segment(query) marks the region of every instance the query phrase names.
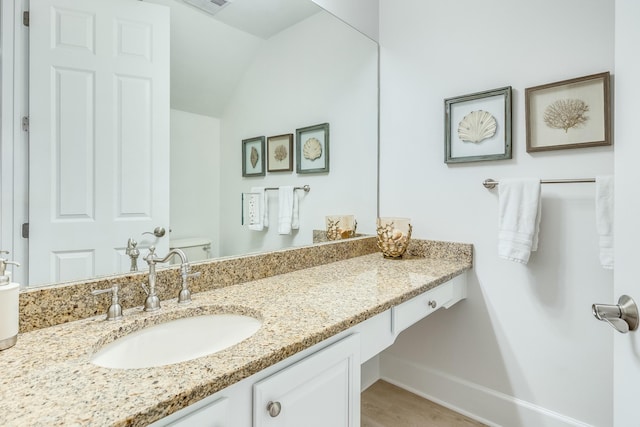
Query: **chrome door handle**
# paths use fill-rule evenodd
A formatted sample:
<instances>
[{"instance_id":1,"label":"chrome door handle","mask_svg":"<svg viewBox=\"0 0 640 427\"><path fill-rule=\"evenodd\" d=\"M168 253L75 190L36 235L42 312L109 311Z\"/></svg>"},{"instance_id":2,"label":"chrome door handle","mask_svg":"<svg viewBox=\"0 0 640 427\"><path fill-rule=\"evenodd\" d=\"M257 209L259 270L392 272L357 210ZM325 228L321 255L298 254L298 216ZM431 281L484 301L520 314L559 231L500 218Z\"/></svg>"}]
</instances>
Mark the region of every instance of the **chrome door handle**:
<instances>
[{"instance_id":1,"label":"chrome door handle","mask_svg":"<svg viewBox=\"0 0 640 427\"><path fill-rule=\"evenodd\" d=\"M609 324L620 333L625 333L636 330L638 328L639 318L638 308L634 300L630 297L626 295L622 295L619 299L617 305L601 304L592 304L592 312L596 319L607 322Z\"/></svg>"},{"instance_id":2,"label":"chrome door handle","mask_svg":"<svg viewBox=\"0 0 640 427\"><path fill-rule=\"evenodd\" d=\"M155 227L153 231L154 232L146 232L142 233L143 235L146 234L151 234L159 238L163 237L165 235L166 231L164 227Z\"/></svg>"}]
</instances>

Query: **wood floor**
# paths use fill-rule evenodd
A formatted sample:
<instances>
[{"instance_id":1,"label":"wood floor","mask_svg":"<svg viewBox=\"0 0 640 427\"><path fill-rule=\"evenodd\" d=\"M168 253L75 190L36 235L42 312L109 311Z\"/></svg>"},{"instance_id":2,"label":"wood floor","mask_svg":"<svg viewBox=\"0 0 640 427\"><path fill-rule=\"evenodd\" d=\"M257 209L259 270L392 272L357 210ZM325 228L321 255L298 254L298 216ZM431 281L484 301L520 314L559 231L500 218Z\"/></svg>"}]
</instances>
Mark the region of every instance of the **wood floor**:
<instances>
[{"instance_id":1,"label":"wood floor","mask_svg":"<svg viewBox=\"0 0 640 427\"><path fill-rule=\"evenodd\" d=\"M361 427L476 427L485 425L423 398L384 381L380 380L364 391L361 396Z\"/></svg>"}]
</instances>

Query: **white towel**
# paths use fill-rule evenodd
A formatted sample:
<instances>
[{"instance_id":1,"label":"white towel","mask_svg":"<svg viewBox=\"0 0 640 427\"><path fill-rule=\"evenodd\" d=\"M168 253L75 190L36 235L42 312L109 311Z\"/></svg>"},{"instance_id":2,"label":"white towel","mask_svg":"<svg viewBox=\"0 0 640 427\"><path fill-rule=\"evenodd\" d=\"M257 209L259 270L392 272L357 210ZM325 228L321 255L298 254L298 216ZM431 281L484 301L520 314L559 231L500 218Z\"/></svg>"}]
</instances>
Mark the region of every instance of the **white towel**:
<instances>
[{"instance_id":1,"label":"white towel","mask_svg":"<svg viewBox=\"0 0 640 427\"><path fill-rule=\"evenodd\" d=\"M596 176L596 221L597 231L599 235L600 261L603 268L608 269L613 269L614 260L613 249L613 232L614 210L614 181L612 176Z\"/></svg>"},{"instance_id":2,"label":"white towel","mask_svg":"<svg viewBox=\"0 0 640 427\"><path fill-rule=\"evenodd\" d=\"M498 253L499 257L516 262L527 264L531 252L537 250L541 210L540 183L539 179L527 178L520 179L501 179L499 185L499 238Z\"/></svg>"},{"instance_id":3,"label":"white towel","mask_svg":"<svg viewBox=\"0 0 640 427\"><path fill-rule=\"evenodd\" d=\"M261 231L269 226L268 211L268 199L267 192L264 187L251 187L251 193L255 193L259 194L258 199L259 201L258 206L259 212L257 216L258 221L252 224L249 224L248 229L255 231Z\"/></svg>"},{"instance_id":4,"label":"white towel","mask_svg":"<svg viewBox=\"0 0 640 427\"><path fill-rule=\"evenodd\" d=\"M292 219L291 228L296 230L299 229L299 203L298 194L295 189L293 189L292 196L293 201L292 214Z\"/></svg>"},{"instance_id":5,"label":"white towel","mask_svg":"<svg viewBox=\"0 0 640 427\"><path fill-rule=\"evenodd\" d=\"M299 225L298 205L297 194L295 194L294 186L281 186L279 189L279 212L278 233L282 235L290 234L292 229L298 229Z\"/></svg>"}]
</instances>

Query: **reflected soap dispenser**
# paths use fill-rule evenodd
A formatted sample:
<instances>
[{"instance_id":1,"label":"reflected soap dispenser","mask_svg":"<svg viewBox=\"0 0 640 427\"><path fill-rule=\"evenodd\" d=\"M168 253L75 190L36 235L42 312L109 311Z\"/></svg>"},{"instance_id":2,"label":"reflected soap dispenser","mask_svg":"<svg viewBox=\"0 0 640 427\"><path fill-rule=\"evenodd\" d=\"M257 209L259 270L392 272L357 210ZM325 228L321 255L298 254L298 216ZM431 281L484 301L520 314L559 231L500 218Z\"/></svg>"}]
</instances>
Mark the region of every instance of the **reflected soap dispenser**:
<instances>
[{"instance_id":1,"label":"reflected soap dispenser","mask_svg":"<svg viewBox=\"0 0 640 427\"><path fill-rule=\"evenodd\" d=\"M11 274L5 270L8 264L19 266L19 263L5 259L0 256L0 351L16 345L19 325L19 284L11 282ZM8 254L8 251L0 251L0 254Z\"/></svg>"}]
</instances>

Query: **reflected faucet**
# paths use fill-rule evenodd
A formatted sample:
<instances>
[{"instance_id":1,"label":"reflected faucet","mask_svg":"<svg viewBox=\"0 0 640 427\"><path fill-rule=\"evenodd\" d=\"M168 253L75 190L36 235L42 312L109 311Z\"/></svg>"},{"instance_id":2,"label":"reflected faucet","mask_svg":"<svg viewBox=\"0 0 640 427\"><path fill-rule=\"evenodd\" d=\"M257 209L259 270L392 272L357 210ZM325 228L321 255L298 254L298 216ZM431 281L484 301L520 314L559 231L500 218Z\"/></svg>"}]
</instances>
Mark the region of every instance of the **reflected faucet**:
<instances>
[{"instance_id":1,"label":"reflected faucet","mask_svg":"<svg viewBox=\"0 0 640 427\"><path fill-rule=\"evenodd\" d=\"M130 258L131 263L130 266L130 272L137 272L138 270L137 263L137 259L140 254L140 252L136 245L138 244L133 238L129 238L127 244L126 253Z\"/></svg>"},{"instance_id":2,"label":"reflected faucet","mask_svg":"<svg viewBox=\"0 0 640 427\"><path fill-rule=\"evenodd\" d=\"M182 282L182 286L178 296L178 304L187 304L191 302L191 293L187 286L189 277L199 276L200 273L190 274L190 266L186 254L180 249L171 249L166 256L162 258L155 256L155 247L151 246L147 255L144 259L147 263L149 267L148 274L148 287L142 284L143 289L147 295L144 305L144 311L157 311L160 307L160 300L156 293L156 263L166 263L174 254L181 258L181 267L180 267Z\"/></svg>"}]
</instances>

